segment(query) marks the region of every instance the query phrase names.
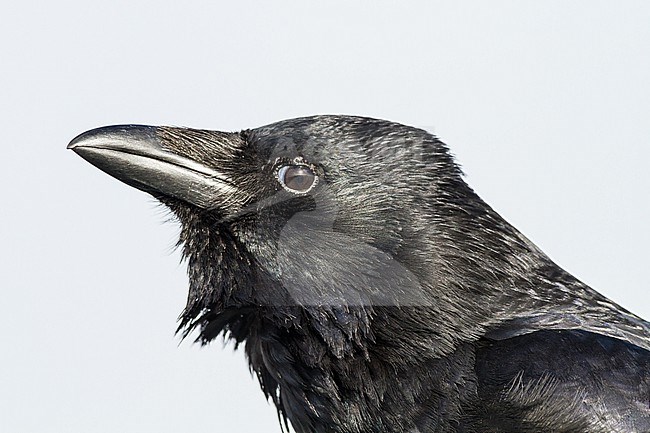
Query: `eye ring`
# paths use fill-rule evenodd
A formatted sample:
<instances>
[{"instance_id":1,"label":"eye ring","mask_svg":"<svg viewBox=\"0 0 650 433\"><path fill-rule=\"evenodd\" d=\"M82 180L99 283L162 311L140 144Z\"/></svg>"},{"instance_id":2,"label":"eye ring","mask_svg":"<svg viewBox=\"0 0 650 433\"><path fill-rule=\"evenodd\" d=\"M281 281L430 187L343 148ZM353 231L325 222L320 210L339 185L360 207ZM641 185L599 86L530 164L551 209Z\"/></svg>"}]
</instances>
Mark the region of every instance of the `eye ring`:
<instances>
[{"instance_id":1,"label":"eye ring","mask_svg":"<svg viewBox=\"0 0 650 433\"><path fill-rule=\"evenodd\" d=\"M276 171L276 177L281 186L286 190L294 194L305 194L311 191L319 182L319 177L315 168L307 164L296 162L280 166Z\"/></svg>"}]
</instances>

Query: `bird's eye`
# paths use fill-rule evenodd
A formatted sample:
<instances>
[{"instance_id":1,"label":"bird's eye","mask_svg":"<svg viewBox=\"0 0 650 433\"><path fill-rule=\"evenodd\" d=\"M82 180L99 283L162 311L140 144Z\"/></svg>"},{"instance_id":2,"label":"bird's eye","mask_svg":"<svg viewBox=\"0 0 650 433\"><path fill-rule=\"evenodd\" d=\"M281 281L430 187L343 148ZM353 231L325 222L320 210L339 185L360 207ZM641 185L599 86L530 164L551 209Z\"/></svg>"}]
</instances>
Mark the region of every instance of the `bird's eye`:
<instances>
[{"instance_id":1,"label":"bird's eye","mask_svg":"<svg viewBox=\"0 0 650 433\"><path fill-rule=\"evenodd\" d=\"M288 165L280 168L277 173L278 180L283 187L290 192L295 193L307 193L318 183L318 177L310 167L305 165Z\"/></svg>"}]
</instances>

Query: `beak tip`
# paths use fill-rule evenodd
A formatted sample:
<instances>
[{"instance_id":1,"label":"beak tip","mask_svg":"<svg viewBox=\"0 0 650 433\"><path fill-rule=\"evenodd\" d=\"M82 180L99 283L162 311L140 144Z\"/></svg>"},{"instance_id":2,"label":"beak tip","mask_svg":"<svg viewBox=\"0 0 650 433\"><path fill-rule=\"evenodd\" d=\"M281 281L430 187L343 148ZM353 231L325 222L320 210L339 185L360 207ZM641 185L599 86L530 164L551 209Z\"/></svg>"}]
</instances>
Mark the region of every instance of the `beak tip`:
<instances>
[{"instance_id":1,"label":"beak tip","mask_svg":"<svg viewBox=\"0 0 650 433\"><path fill-rule=\"evenodd\" d=\"M75 150L75 148L81 144L85 139L87 132L84 132L76 137L70 141L66 148L70 150Z\"/></svg>"}]
</instances>

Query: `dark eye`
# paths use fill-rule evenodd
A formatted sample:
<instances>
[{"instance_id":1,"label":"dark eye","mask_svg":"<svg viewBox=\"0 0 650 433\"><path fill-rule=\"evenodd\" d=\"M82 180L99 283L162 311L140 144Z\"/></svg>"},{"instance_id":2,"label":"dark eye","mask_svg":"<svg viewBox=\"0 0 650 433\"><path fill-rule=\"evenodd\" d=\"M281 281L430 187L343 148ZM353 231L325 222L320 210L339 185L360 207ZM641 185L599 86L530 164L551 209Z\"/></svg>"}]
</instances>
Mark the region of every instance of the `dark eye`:
<instances>
[{"instance_id":1,"label":"dark eye","mask_svg":"<svg viewBox=\"0 0 650 433\"><path fill-rule=\"evenodd\" d=\"M288 165L280 168L277 173L278 179L282 186L287 190L294 193L305 193L311 190L315 186L318 181L318 177L310 167L305 165Z\"/></svg>"}]
</instances>

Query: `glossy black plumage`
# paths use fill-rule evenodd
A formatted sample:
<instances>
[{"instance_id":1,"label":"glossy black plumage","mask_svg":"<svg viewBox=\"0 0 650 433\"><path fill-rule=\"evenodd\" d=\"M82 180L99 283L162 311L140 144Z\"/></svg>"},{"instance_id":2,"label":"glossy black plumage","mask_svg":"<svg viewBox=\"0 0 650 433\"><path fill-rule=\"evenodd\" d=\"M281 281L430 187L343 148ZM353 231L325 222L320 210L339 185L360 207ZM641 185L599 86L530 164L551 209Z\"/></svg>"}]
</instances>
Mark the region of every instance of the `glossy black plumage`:
<instances>
[{"instance_id":1,"label":"glossy black plumage","mask_svg":"<svg viewBox=\"0 0 650 433\"><path fill-rule=\"evenodd\" d=\"M174 212L182 226L180 240L188 266L190 290L180 329L187 333L198 327L200 341L207 343L222 333L242 343L264 392L299 433L308 432L586 432L650 432L650 325L615 304L566 273L480 199L463 180L460 171L443 143L425 131L381 120L347 116L316 116L286 121L239 133L130 125L93 130L75 139L69 146L87 160L121 180L154 195ZM285 189L277 175L286 165L312 171L319 179L305 194Z\"/></svg>"}]
</instances>

